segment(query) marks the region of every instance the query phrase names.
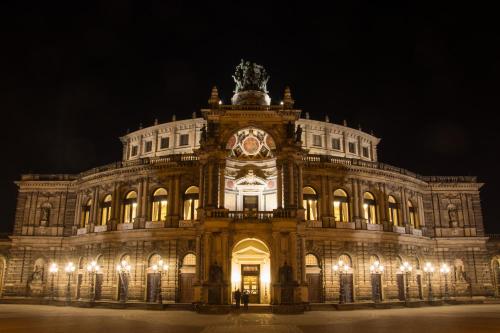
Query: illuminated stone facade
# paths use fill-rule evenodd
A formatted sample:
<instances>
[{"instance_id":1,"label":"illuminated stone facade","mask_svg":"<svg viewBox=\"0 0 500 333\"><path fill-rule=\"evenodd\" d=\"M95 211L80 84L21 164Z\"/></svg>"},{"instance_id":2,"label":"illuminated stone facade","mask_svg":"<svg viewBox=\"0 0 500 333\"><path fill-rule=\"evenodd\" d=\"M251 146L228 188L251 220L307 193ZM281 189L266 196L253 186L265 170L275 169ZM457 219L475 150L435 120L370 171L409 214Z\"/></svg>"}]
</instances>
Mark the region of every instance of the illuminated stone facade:
<instances>
[{"instance_id":1,"label":"illuminated stone facade","mask_svg":"<svg viewBox=\"0 0 500 333\"><path fill-rule=\"evenodd\" d=\"M162 302L229 304L236 288L248 291L252 303L302 303L381 301L429 298L428 277L424 270L425 263L431 262L436 270L431 276L432 295L438 299L448 293L449 297L492 296L498 291L492 254L499 249L491 244L489 253L483 225L479 191L482 185L473 177L442 177L424 176L377 161L378 138L348 126L302 118L287 88L281 103L272 106L265 91L241 90L233 97L234 105L223 105L215 88L201 117L158 124L122 136L123 160L74 175L23 175L17 183L19 189L14 230L11 240L0 242L1 297L46 297L82 299L158 302L160 280ZM77 267L72 275L68 294L68 275L63 270L69 261ZM130 264L130 272L119 274L117 264ZM445 263L451 268L448 274L439 273L439 267ZM88 271L93 260L100 269L95 274ZM51 263L58 263L59 272L49 273ZM402 274L403 262L412 268L410 273ZM377 263L385 268L378 275L375 271Z\"/></svg>"}]
</instances>

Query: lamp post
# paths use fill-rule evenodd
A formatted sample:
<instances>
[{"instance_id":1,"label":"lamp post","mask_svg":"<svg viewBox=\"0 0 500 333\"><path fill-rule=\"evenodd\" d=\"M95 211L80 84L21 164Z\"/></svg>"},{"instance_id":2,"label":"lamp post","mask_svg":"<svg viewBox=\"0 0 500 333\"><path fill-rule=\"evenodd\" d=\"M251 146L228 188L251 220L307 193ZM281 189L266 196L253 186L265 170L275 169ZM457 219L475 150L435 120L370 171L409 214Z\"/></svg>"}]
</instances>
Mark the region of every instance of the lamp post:
<instances>
[{"instance_id":1,"label":"lamp post","mask_svg":"<svg viewBox=\"0 0 500 333\"><path fill-rule=\"evenodd\" d=\"M382 274L384 270L384 266L380 264L380 263L377 259L370 267L370 271L372 275L372 288L373 286L373 282L376 281L374 285L375 289L375 300L373 300L377 303L381 301L381 291L380 289L381 285L380 286L381 280L381 274Z\"/></svg>"},{"instance_id":2,"label":"lamp post","mask_svg":"<svg viewBox=\"0 0 500 333\"><path fill-rule=\"evenodd\" d=\"M131 267L126 260L122 260L117 266L117 271L119 275L120 281L120 302L126 303L128 296L128 274L130 273Z\"/></svg>"},{"instance_id":3,"label":"lamp post","mask_svg":"<svg viewBox=\"0 0 500 333\"><path fill-rule=\"evenodd\" d=\"M433 300L432 285L431 281L431 277L435 270L434 266L430 262L426 262L423 269L426 274L427 279L428 283L428 301L430 302Z\"/></svg>"},{"instance_id":4,"label":"lamp post","mask_svg":"<svg viewBox=\"0 0 500 333\"><path fill-rule=\"evenodd\" d=\"M440 273L444 275L445 283L444 296L444 300L447 300L449 296L448 287L448 275L450 271L450 267L445 263L443 263L440 268Z\"/></svg>"},{"instance_id":5,"label":"lamp post","mask_svg":"<svg viewBox=\"0 0 500 333\"><path fill-rule=\"evenodd\" d=\"M93 302L95 301L95 293L94 276L99 272L100 268L96 261L92 261L88 266L87 264L87 271L89 272L90 278L90 289L89 293L90 297L90 301Z\"/></svg>"},{"instance_id":6,"label":"lamp post","mask_svg":"<svg viewBox=\"0 0 500 333\"><path fill-rule=\"evenodd\" d=\"M58 271L58 266L56 263L52 263L49 268L49 272L51 276L51 281L50 298L48 299L53 300L54 298L54 278Z\"/></svg>"},{"instance_id":7,"label":"lamp post","mask_svg":"<svg viewBox=\"0 0 500 333\"><path fill-rule=\"evenodd\" d=\"M65 267L65 271L67 275L68 279L66 291L66 302L69 304L71 301L71 280L74 270L75 272L75 267L73 263L69 261Z\"/></svg>"},{"instance_id":8,"label":"lamp post","mask_svg":"<svg viewBox=\"0 0 500 333\"><path fill-rule=\"evenodd\" d=\"M348 273L350 267L341 260L339 260L338 263L333 266L332 269L334 273L339 275L339 285L340 289L339 300L339 304L344 304L345 302L345 287L343 281L343 276Z\"/></svg>"},{"instance_id":9,"label":"lamp post","mask_svg":"<svg viewBox=\"0 0 500 333\"><path fill-rule=\"evenodd\" d=\"M410 292L409 285L409 277L412 270L412 266L407 262L402 262L404 263L400 266L400 270L405 276L405 301L406 303L409 299Z\"/></svg>"},{"instance_id":10,"label":"lamp post","mask_svg":"<svg viewBox=\"0 0 500 333\"><path fill-rule=\"evenodd\" d=\"M158 298L158 302L159 304L163 304L162 299L162 275L163 273L168 271L169 267L169 265L164 263L162 258L158 262L158 264L153 264L152 268L155 274L158 273L160 274L159 279L157 290Z\"/></svg>"}]
</instances>

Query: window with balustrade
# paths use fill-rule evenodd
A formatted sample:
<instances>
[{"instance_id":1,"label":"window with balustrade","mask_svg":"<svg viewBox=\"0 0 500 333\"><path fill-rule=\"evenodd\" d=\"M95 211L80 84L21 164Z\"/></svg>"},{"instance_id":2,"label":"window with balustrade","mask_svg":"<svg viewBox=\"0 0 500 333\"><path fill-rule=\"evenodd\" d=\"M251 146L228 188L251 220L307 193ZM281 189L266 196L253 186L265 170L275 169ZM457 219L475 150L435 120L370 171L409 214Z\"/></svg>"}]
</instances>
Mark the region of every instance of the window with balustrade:
<instances>
[{"instance_id":1,"label":"window with balustrade","mask_svg":"<svg viewBox=\"0 0 500 333\"><path fill-rule=\"evenodd\" d=\"M409 222L411 226L417 229L421 228L420 227L416 210L416 208L410 200L407 201L408 211L408 216Z\"/></svg>"},{"instance_id":2,"label":"window with balustrade","mask_svg":"<svg viewBox=\"0 0 500 333\"><path fill-rule=\"evenodd\" d=\"M90 215L92 204L92 199L89 199L82 208L81 217L81 225L79 225L83 228L87 226L90 222Z\"/></svg>"},{"instance_id":3,"label":"window with balustrade","mask_svg":"<svg viewBox=\"0 0 500 333\"><path fill-rule=\"evenodd\" d=\"M303 207L305 210L305 216L306 220L314 220L314 221L318 219L318 196L315 190L311 187L308 186L303 188Z\"/></svg>"},{"instance_id":4,"label":"window with balustrade","mask_svg":"<svg viewBox=\"0 0 500 333\"><path fill-rule=\"evenodd\" d=\"M168 206L168 193L166 189L162 188L159 188L154 191L152 199L152 205L151 220L155 222L160 221L165 221L167 216Z\"/></svg>"},{"instance_id":5,"label":"window with balustrade","mask_svg":"<svg viewBox=\"0 0 500 333\"><path fill-rule=\"evenodd\" d=\"M109 221L111 217L112 201L112 196L108 194L104 198L104 199L101 204L101 225L106 225Z\"/></svg>"},{"instance_id":6,"label":"window with balustrade","mask_svg":"<svg viewBox=\"0 0 500 333\"><path fill-rule=\"evenodd\" d=\"M334 191L333 204L333 214L335 222L349 222L349 199L347 194L343 189L338 189Z\"/></svg>"},{"instance_id":7,"label":"window with balustrade","mask_svg":"<svg viewBox=\"0 0 500 333\"><path fill-rule=\"evenodd\" d=\"M137 213L137 194L135 191L131 191L127 193L123 202L123 223L132 223L136 217Z\"/></svg>"},{"instance_id":8,"label":"window with balustrade","mask_svg":"<svg viewBox=\"0 0 500 333\"><path fill-rule=\"evenodd\" d=\"M191 186L185 191L184 196L184 213L183 211L184 220L197 220L197 211L199 203L199 188L196 186Z\"/></svg>"},{"instance_id":9,"label":"window with balustrade","mask_svg":"<svg viewBox=\"0 0 500 333\"><path fill-rule=\"evenodd\" d=\"M391 223L396 226L400 226L399 211L398 204L395 198L396 197L394 197L390 195L388 198L388 218Z\"/></svg>"},{"instance_id":10,"label":"window with balustrade","mask_svg":"<svg viewBox=\"0 0 500 333\"><path fill-rule=\"evenodd\" d=\"M369 192L365 192L363 196L363 211L364 217L367 221L367 223L372 224L377 224L378 222L376 211L376 202L375 198L373 194Z\"/></svg>"}]
</instances>

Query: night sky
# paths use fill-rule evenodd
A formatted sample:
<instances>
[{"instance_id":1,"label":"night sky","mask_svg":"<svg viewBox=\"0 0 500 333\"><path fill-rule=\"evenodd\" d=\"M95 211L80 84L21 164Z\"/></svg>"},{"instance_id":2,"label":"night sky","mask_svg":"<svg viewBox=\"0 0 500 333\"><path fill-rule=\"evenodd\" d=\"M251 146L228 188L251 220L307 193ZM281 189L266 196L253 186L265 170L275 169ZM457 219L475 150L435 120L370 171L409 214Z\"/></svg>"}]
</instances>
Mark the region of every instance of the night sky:
<instances>
[{"instance_id":1,"label":"night sky","mask_svg":"<svg viewBox=\"0 0 500 333\"><path fill-rule=\"evenodd\" d=\"M285 84L290 86L297 106L317 120L327 115L338 124L345 118L350 126L373 132L383 139L378 149L381 161L426 175L477 175L483 183L482 201L487 232L500 232L498 197L500 173L497 157L500 138L497 128L500 62L497 12L477 2L468 2L466 7L435 1L432 5L391 3L376 1L342 1L327 5L311 2L232 1L224 5L212 0L197 4L192 1L138 1L116 0L96 4L89 1L59 3L20 1L0 4L0 95L2 158L0 193L0 231L9 233L14 222L16 187L13 182L23 173L75 173L121 159L121 146L118 137L139 127L152 125L156 117L161 122L170 121L173 114L179 119L188 118L206 104L212 86L217 85L223 101L229 103L234 86L231 76L241 57L264 65L271 77L268 86L273 102L279 103Z\"/></svg>"}]
</instances>

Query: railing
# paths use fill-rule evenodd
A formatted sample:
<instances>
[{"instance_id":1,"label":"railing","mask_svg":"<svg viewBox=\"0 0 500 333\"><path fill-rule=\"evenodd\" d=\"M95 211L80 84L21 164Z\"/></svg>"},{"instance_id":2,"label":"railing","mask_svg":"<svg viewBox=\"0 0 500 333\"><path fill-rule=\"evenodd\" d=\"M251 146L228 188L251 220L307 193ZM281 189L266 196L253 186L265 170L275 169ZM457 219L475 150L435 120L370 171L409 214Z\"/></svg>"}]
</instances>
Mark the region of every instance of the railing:
<instances>
[{"instance_id":1,"label":"railing","mask_svg":"<svg viewBox=\"0 0 500 333\"><path fill-rule=\"evenodd\" d=\"M500 239L500 234L487 234L486 236L490 238L491 239Z\"/></svg>"},{"instance_id":2,"label":"railing","mask_svg":"<svg viewBox=\"0 0 500 333\"><path fill-rule=\"evenodd\" d=\"M327 163L357 166L368 168L388 171L397 173L412 177L427 182L433 182L456 183L461 182L472 183L477 182L477 177L473 176L423 176L403 168L396 167L380 162L373 162L356 159L326 155L319 155L312 154L304 156L303 160L307 163Z\"/></svg>"},{"instance_id":3,"label":"railing","mask_svg":"<svg viewBox=\"0 0 500 333\"><path fill-rule=\"evenodd\" d=\"M271 211L230 211L228 217L236 221L254 220L263 221L270 221L273 217L273 212Z\"/></svg>"},{"instance_id":4,"label":"railing","mask_svg":"<svg viewBox=\"0 0 500 333\"><path fill-rule=\"evenodd\" d=\"M91 169L83 172L79 174L79 177L83 177L101 172L114 170L119 169L125 167L145 165L161 164L168 163L190 163L198 161L198 157L194 154L175 154L159 157L153 157L141 158L133 160L125 161L120 161L97 167Z\"/></svg>"}]
</instances>

